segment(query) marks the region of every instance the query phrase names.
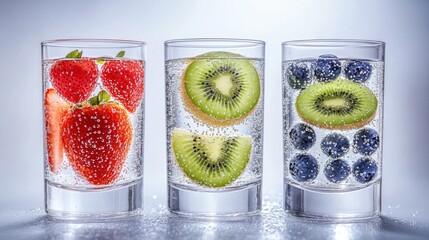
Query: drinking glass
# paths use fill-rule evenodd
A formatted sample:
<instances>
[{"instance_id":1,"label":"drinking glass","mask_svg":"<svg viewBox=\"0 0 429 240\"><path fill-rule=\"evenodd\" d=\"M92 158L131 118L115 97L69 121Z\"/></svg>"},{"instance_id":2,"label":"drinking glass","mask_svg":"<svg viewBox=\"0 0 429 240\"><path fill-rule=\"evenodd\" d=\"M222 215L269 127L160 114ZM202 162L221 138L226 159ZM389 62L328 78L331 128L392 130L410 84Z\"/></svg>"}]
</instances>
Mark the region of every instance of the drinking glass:
<instances>
[{"instance_id":1,"label":"drinking glass","mask_svg":"<svg viewBox=\"0 0 429 240\"><path fill-rule=\"evenodd\" d=\"M144 116L144 75L145 43L136 41L89 39L76 39L72 40L55 40L42 42L43 93L45 185L45 209L48 214L60 218L85 218L116 217L135 212L142 207L143 144Z\"/></svg>"},{"instance_id":2,"label":"drinking glass","mask_svg":"<svg viewBox=\"0 0 429 240\"><path fill-rule=\"evenodd\" d=\"M190 216L239 216L257 213L261 207L261 194L263 139L264 62L264 41L233 39L183 39L166 41L165 48L167 139L168 173L168 206L170 211L178 214Z\"/></svg>"},{"instance_id":3,"label":"drinking glass","mask_svg":"<svg viewBox=\"0 0 429 240\"><path fill-rule=\"evenodd\" d=\"M283 105L284 171L285 210L293 215L326 220L363 219L379 216L381 207L382 137L384 70L384 43L379 41L359 40L302 40L282 43L283 61L282 65Z\"/></svg>"}]
</instances>

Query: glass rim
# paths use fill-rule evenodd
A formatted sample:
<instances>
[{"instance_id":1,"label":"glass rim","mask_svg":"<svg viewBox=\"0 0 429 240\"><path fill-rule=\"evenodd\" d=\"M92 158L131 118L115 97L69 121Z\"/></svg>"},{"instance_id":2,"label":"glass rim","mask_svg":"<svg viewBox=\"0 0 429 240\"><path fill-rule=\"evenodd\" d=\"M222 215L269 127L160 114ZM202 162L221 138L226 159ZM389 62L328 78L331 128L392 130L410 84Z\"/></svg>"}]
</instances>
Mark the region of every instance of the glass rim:
<instances>
[{"instance_id":1,"label":"glass rim","mask_svg":"<svg viewBox=\"0 0 429 240\"><path fill-rule=\"evenodd\" d=\"M147 46L145 42L133 40L113 39L93 39L89 38L87 39L84 38L80 39L62 39L46 40L41 42L42 47L59 47L82 48L131 48ZM101 43L101 45L91 45L91 43Z\"/></svg>"},{"instance_id":2,"label":"glass rim","mask_svg":"<svg viewBox=\"0 0 429 240\"><path fill-rule=\"evenodd\" d=\"M377 40L352 39L309 39L307 40L298 40L286 41L282 43L283 47L287 46L296 47L320 47L331 48L354 47L358 48L363 47L377 47L384 46L385 42Z\"/></svg>"},{"instance_id":3,"label":"glass rim","mask_svg":"<svg viewBox=\"0 0 429 240\"><path fill-rule=\"evenodd\" d=\"M240 48L257 47L261 47L265 46L265 42L261 40L248 39L228 38L185 38L183 39L173 39L165 41L164 44L165 47L171 47L194 48Z\"/></svg>"}]
</instances>

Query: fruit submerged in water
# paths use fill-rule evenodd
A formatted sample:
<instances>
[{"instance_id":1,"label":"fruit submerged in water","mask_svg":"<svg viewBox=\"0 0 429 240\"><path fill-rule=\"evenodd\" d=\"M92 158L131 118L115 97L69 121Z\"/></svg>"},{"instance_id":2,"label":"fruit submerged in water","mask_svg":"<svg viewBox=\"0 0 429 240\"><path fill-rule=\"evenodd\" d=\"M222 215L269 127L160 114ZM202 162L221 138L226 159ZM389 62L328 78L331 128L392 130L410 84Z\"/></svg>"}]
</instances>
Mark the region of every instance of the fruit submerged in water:
<instances>
[{"instance_id":1,"label":"fruit submerged in water","mask_svg":"<svg viewBox=\"0 0 429 240\"><path fill-rule=\"evenodd\" d=\"M185 104L190 111L203 121L213 125L224 126L235 124L245 119L258 104L261 92L259 76L255 68L249 60L240 55L227 52L211 52L195 57L193 62L189 65L184 74L182 82L182 96Z\"/></svg>"},{"instance_id":2,"label":"fruit submerged in water","mask_svg":"<svg viewBox=\"0 0 429 240\"><path fill-rule=\"evenodd\" d=\"M109 60L104 63L102 67L101 78L103 85L115 99L122 103L129 112L134 113L140 104L143 97L144 85L144 77L143 62L136 60L118 60Z\"/></svg>"},{"instance_id":3,"label":"fruit submerged in water","mask_svg":"<svg viewBox=\"0 0 429 240\"><path fill-rule=\"evenodd\" d=\"M67 55L65 59L55 60L50 70L50 79L53 86L60 96L72 103L79 103L87 100L96 86L98 75L98 69L96 63L92 60L88 58L81 58L82 53L75 50Z\"/></svg>"},{"instance_id":4,"label":"fruit submerged in water","mask_svg":"<svg viewBox=\"0 0 429 240\"><path fill-rule=\"evenodd\" d=\"M340 134L336 133L331 133L333 134L329 134L322 140L321 144L321 148L324 153L328 156L332 158L338 158L344 156L348 151L350 147L350 145L348 139L344 136Z\"/></svg>"},{"instance_id":5,"label":"fruit submerged in water","mask_svg":"<svg viewBox=\"0 0 429 240\"><path fill-rule=\"evenodd\" d=\"M341 130L359 128L369 123L374 117L376 113L378 101L374 94L364 85L341 79L336 80L328 83L316 83L301 91L296 100L296 109L300 117L306 122L321 128L332 129L337 129Z\"/></svg>"},{"instance_id":6,"label":"fruit submerged in water","mask_svg":"<svg viewBox=\"0 0 429 240\"><path fill-rule=\"evenodd\" d=\"M195 134L191 132L179 129L175 129L172 134L172 144L174 155L180 167L187 176L196 183L210 187L223 187L234 181L239 177L246 167L250 159L252 148L252 141L250 137L244 136L210 136Z\"/></svg>"},{"instance_id":7,"label":"fruit submerged in water","mask_svg":"<svg viewBox=\"0 0 429 240\"><path fill-rule=\"evenodd\" d=\"M319 166L316 159L312 156L308 154L298 154L290 161L289 166L289 170L292 177L297 181L302 182L306 182L314 180L317 176L319 171Z\"/></svg>"},{"instance_id":8,"label":"fruit submerged in water","mask_svg":"<svg viewBox=\"0 0 429 240\"><path fill-rule=\"evenodd\" d=\"M341 159L335 159L337 160L330 161L326 166L324 170L325 177L331 182L336 183L344 181L350 174L351 170L349 164L345 161Z\"/></svg>"},{"instance_id":9,"label":"fruit submerged in water","mask_svg":"<svg viewBox=\"0 0 429 240\"><path fill-rule=\"evenodd\" d=\"M318 56L320 57L314 62L313 66L314 70L314 75L319 81L324 82L329 82L335 79L340 75L341 71L341 64L338 58L334 55L329 54L325 54L325 55Z\"/></svg>"},{"instance_id":10,"label":"fruit submerged in water","mask_svg":"<svg viewBox=\"0 0 429 240\"><path fill-rule=\"evenodd\" d=\"M298 123L292 127L289 133L289 136L291 140L292 145L297 149L302 150L307 150L311 148L314 144L316 140L316 136L315 132L309 125L302 123Z\"/></svg>"},{"instance_id":11,"label":"fruit submerged in water","mask_svg":"<svg viewBox=\"0 0 429 240\"><path fill-rule=\"evenodd\" d=\"M359 153L363 155L367 155L368 156L374 153L378 148L380 141L378 133L373 129L369 128L365 128L360 130L355 134L353 141L353 145L355 150Z\"/></svg>"},{"instance_id":12,"label":"fruit submerged in water","mask_svg":"<svg viewBox=\"0 0 429 240\"><path fill-rule=\"evenodd\" d=\"M303 89L307 87L311 82L310 75L310 71L308 67L305 63L299 63L295 64L295 63L289 66L286 73L287 75L287 79L290 87L294 89Z\"/></svg>"},{"instance_id":13,"label":"fruit submerged in water","mask_svg":"<svg viewBox=\"0 0 429 240\"><path fill-rule=\"evenodd\" d=\"M377 175L378 169L376 162L371 158L367 157L363 157L353 164L353 174L356 180L357 181L361 183L367 183L374 179L375 176Z\"/></svg>"},{"instance_id":14,"label":"fruit submerged in water","mask_svg":"<svg viewBox=\"0 0 429 240\"><path fill-rule=\"evenodd\" d=\"M48 157L48 161L50 168L51 172L56 173L61 165L63 161L63 153L64 149L63 142L61 136L61 125L64 117L67 113L71 106L64 100L58 95L54 89L51 88L46 90L45 97L45 103L44 101L46 136L46 148Z\"/></svg>"},{"instance_id":15,"label":"fruit submerged in water","mask_svg":"<svg viewBox=\"0 0 429 240\"><path fill-rule=\"evenodd\" d=\"M370 63L371 62L360 60L352 60L347 63L347 64L345 68L345 73L348 79L349 79L355 82L362 83L368 80L370 76L372 71L372 67Z\"/></svg>"},{"instance_id":16,"label":"fruit submerged in water","mask_svg":"<svg viewBox=\"0 0 429 240\"><path fill-rule=\"evenodd\" d=\"M128 154L132 140L132 136L133 132L131 122L127 112L121 105L115 102L108 102L110 96L103 90L96 96L90 99L88 103L72 108L64 118L61 131L65 152L73 169L91 183L97 185L111 184L117 179L122 169L123 164Z\"/></svg>"}]
</instances>

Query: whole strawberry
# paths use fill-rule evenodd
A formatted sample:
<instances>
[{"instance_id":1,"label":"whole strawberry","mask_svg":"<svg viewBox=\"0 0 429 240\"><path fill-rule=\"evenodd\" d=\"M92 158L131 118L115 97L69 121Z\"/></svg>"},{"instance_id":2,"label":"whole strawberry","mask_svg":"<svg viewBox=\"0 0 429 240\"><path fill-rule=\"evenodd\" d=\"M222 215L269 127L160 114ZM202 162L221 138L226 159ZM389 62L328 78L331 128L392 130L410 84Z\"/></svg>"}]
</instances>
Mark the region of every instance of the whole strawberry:
<instances>
[{"instance_id":1,"label":"whole strawberry","mask_svg":"<svg viewBox=\"0 0 429 240\"><path fill-rule=\"evenodd\" d=\"M65 115L70 108L70 105L59 96L53 88L48 88L45 94L44 103L45 122L45 126L46 132L45 131L46 143L46 152L51 172L56 173L61 165L63 161L63 144L61 136L61 124Z\"/></svg>"},{"instance_id":2,"label":"whole strawberry","mask_svg":"<svg viewBox=\"0 0 429 240\"><path fill-rule=\"evenodd\" d=\"M111 184L118 178L125 160L128 154L132 140L132 127L130 119L126 110L120 105L114 102L108 102L110 98L107 92L103 90L99 94L80 106L79 105L69 111L63 121L61 134L64 145L65 152L73 169L82 176L89 182L95 185L100 185Z\"/></svg>"},{"instance_id":3,"label":"whole strawberry","mask_svg":"<svg viewBox=\"0 0 429 240\"><path fill-rule=\"evenodd\" d=\"M143 97L144 83L144 77L143 62L136 60L124 60L110 60L106 61L102 67L101 77L103 85L110 93L114 98L121 102L124 106L129 112L134 113L139 105Z\"/></svg>"},{"instance_id":4,"label":"whole strawberry","mask_svg":"<svg viewBox=\"0 0 429 240\"><path fill-rule=\"evenodd\" d=\"M65 99L73 103L79 103L88 99L95 88L97 82L98 70L96 63L94 61L87 58L81 58L82 54L83 53L76 50L67 55L65 59L55 60L51 68L50 75L51 83L58 93Z\"/></svg>"}]
</instances>

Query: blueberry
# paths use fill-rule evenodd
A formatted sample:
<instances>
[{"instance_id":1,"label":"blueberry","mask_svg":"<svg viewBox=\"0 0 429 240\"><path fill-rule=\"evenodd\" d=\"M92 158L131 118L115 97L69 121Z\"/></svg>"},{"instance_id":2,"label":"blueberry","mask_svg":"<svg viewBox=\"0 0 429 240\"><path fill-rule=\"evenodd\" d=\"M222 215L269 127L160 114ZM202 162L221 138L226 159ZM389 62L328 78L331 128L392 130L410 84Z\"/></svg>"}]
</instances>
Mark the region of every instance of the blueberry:
<instances>
[{"instance_id":1,"label":"blueberry","mask_svg":"<svg viewBox=\"0 0 429 240\"><path fill-rule=\"evenodd\" d=\"M367 128L366 128L359 130L355 135L353 141L353 146L357 152L363 155L369 156L375 152L379 146L380 141L378 133L373 129Z\"/></svg>"},{"instance_id":2,"label":"blueberry","mask_svg":"<svg viewBox=\"0 0 429 240\"><path fill-rule=\"evenodd\" d=\"M313 146L316 140L316 136L315 132L310 126L303 123L298 123L292 127L289 133L292 145L297 149L302 150L307 150Z\"/></svg>"},{"instance_id":3,"label":"blueberry","mask_svg":"<svg viewBox=\"0 0 429 240\"><path fill-rule=\"evenodd\" d=\"M370 76L372 71L372 67L370 63L368 61L356 60L352 60L347 63L347 64L345 68L345 73L348 79L349 79L355 82L364 82L369 79Z\"/></svg>"},{"instance_id":4,"label":"blueberry","mask_svg":"<svg viewBox=\"0 0 429 240\"><path fill-rule=\"evenodd\" d=\"M351 171L349 164L345 161L341 159L337 159L332 161L327 164L324 170L324 173L326 177L330 182L337 183L342 181L346 179L349 175Z\"/></svg>"},{"instance_id":5,"label":"blueberry","mask_svg":"<svg viewBox=\"0 0 429 240\"><path fill-rule=\"evenodd\" d=\"M289 169L292 176L296 181L303 182L311 181L315 179L317 177L318 173L318 165L317 161L313 156L306 154L297 154L290 162Z\"/></svg>"},{"instance_id":6,"label":"blueberry","mask_svg":"<svg viewBox=\"0 0 429 240\"><path fill-rule=\"evenodd\" d=\"M311 82L310 77L310 72L309 68L306 64L302 63L296 63L298 64L293 63L288 67L287 72L287 77L289 85L294 89L303 89L307 87L310 83Z\"/></svg>"},{"instance_id":7,"label":"blueberry","mask_svg":"<svg viewBox=\"0 0 429 240\"><path fill-rule=\"evenodd\" d=\"M334 158L338 158L343 156L348 152L350 145L348 139L344 136L340 134L336 133L335 133L327 135L322 141L321 146L323 152L330 157Z\"/></svg>"},{"instance_id":8,"label":"blueberry","mask_svg":"<svg viewBox=\"0 0 429 240\"><path fill-rule=\"evenodd\" d=\"M353 164L353 174L356 180L361 183L367 183L371 181L377 174L378 169L377 165L375 161L369 157L363 157Z\"/></svg>"},{"instance_id":9,"label":"blueberry","mask_svg":"<svg viewBox=\"0 0 429 240\"><path fill-rule=\"evenodd\" d=\"M314 74L318 80L325 82L328 82L332 80L337 78L340 75L341 71L341 64L337 57L333 55L327 54L326 55L322 55L315 61L314 66Z\"/></svg>"}]
</instances>

